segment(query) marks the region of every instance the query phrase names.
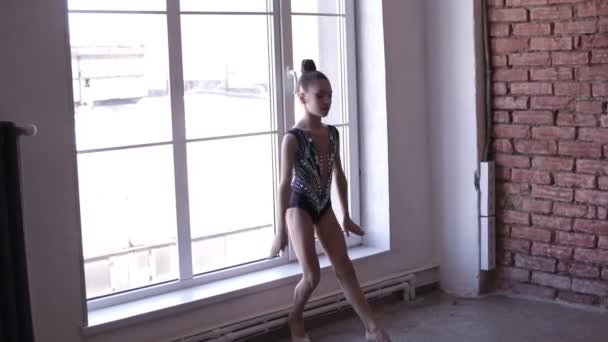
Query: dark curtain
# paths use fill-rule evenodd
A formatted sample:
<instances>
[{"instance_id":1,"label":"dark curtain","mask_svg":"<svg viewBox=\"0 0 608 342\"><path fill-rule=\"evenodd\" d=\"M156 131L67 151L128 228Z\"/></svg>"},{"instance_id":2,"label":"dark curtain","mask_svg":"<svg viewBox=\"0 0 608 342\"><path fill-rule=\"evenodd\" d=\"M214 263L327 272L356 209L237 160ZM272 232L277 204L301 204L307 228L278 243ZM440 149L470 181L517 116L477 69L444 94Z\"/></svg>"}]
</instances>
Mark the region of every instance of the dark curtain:
<instances>
[{"instance_id":1,"label":"dark curtain","mask_svg":"<svg viewBox=\"0 0 608 342\"><path fill-rule=\"evenodd\" d=\"M18 143L20 132L13 123L0 121L0 342L27 342L34 341L32 325L27 272L22 215L20 187Z\"/></svg>"}]
</instances>

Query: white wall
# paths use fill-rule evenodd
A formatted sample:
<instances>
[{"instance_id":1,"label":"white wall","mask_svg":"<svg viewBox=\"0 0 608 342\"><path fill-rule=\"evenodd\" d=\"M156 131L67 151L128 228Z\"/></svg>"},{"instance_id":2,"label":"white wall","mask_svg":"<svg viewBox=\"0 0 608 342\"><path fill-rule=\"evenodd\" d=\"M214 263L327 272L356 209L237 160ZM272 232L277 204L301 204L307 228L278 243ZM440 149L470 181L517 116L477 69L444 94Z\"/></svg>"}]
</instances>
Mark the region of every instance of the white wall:
<instances>
[{"instance_id":1,"label":"white wall","mask_svg":"<svg viewBox=\"0 0 608 342\"><path fill-rule=\"evenodd\" d=\"M70 90L69 61L66 28L66 1L30 0L3 0L0 13L0 43L4 50L0 57L0 118L38 125L40 133L37 137L24 139L22 153L24 211L35 331L39 341L59 341L66 342L82 340L80 330L83 324L84 289L82 285L80 236L77 210L74 127ZM431 217L431 209L429 144L426 87L424 73L427 56L424 52L424 0L358 1L361 17L375 16L372 20L363 19L358 32L366 37L359 42L361 50L372 49L384 50L385 66L364 57L358 61L364 73L358 84L365 80L380 89L372 103L361 103L363 117L374 117L373 121L362 120L362 138L367 147L362 153L364 173L362 192L363 201L369 209L363 214L367 229L382 229L390 225L391 251L356 263L360 279L365 282L396 272L426 267L437 263ZM290 284L185 313L90 337L89 341L162 341L223 322L230 321L289 304L294 281ZM325 270L316 297L337 289L337 284L330 270ZM382 26L378 15L384 15ZM383 96L386 100L386 108L382 103Z\"/></svg>"},{"instance_id":2,"label":"white wall","mask_svg":"<svg viewBox=\"0 0 608 342\"><path fill-rule=\"evenodd\" d=\"M475 296L479 294L479 247L477 194L474 185L474 176L478 162L478 142L477 129L478 97L480 93L476 90L479 70L476 66L475 16L474 6L480 1L468 0L451 1L441 0L429 0L426 4L426 22L429 57L428 72L430 81L428 89L431 145L431 163L433 203L433 225L438 231L437 243L441 264L440 278L442 290L464 296Z\"/></svg>"}]
</instances>

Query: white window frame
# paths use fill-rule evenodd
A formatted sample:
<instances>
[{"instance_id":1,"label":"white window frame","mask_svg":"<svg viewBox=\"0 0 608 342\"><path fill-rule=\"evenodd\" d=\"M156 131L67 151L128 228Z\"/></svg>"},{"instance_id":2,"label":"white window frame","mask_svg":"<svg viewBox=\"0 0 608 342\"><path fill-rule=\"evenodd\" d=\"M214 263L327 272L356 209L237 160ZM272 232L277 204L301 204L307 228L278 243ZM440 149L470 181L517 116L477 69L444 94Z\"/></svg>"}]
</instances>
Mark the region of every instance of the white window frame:
<instances>
[{"instance_id":1,"label":"white window frame","mask_svg":"<svg viewBox=\"0 0 608 342\"><path fill-rule=\"evenodd\" d=\"M263 134L276 134L274 163L275 183L278 183L278 175L281 140L286 131L294 124L294 87L296 82L293 71L292 54L291 15L301 15L339 17L345 17L344 25L341 25L341 51L347 55L341 57L343 93L343 118L348 123L335 125L339 127L349 127L349 136L348 175L350 212L354 222L360 222L358 125L357 104L355 28L355 7L354 0L343 0L345 8L341 9L338 14L302 13L291 13L291 0L266 0L272 4L273 12L180 12L180 0L166 0L166 11L143 11L69 10L69 13L117 13L140 14L165 14L167 18L167 26L170 80L170 91L173 141L158 144L159 145L169 144L173 145L176 197L177 231L177 245L179 264L179 272L177 280L134 289L87 300L88 310L95 310L177 290L182 289L294 262L296 258L292 248L288 245L287 253L270 260L264 260L200 275L193 275L188 186L188 173L186 144L191 141L231 138L232 136L204 139L186 139L184 93L181 36L181 17L184 13L220 15L245 15L258 14L267 16L273 30L269 38L272 52L270 70L274 77L271 81L271 102L275 120L271 131L236 135L240 137ZM133 148L157 144L146 144L77 152L86 153ZM362 238L352 235L346 239L349 248L363 244ZM317 240L317 252L322 253L322 248ZM277 185L275 184L275 200L278 192Z\"/></svg>"}]
</instances>

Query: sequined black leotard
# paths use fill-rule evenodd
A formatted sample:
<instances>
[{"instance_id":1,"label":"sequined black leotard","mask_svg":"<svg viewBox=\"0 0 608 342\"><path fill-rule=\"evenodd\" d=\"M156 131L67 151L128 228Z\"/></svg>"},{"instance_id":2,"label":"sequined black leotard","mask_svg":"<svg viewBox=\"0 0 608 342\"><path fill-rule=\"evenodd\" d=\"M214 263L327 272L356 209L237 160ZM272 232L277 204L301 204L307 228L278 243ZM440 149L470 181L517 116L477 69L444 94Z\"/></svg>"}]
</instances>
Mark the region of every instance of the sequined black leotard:
<instances>
[{"instance_id":1,"label":"sequined black leotard","mask_svg":"<svg viewBox=\"0 0 608 342\"><path fill-rule=\"evenodd\" d=\"M339 138L338 130L334 126L328 125L329 139L329 151L328 155L322 155L307 132L299 128L293 128L286 133L294 135L297 138L299 146L295 156L293 169L295 173L291 185L291 194L288 206L290 208L299 208L305 210L311 217L314 223L318 223L325 213L331 206L331 202L330 198L333 166L335 160ZM327 171L327 180L323 184L322 173L325 168Z\"/></svg>"}]
</instances>

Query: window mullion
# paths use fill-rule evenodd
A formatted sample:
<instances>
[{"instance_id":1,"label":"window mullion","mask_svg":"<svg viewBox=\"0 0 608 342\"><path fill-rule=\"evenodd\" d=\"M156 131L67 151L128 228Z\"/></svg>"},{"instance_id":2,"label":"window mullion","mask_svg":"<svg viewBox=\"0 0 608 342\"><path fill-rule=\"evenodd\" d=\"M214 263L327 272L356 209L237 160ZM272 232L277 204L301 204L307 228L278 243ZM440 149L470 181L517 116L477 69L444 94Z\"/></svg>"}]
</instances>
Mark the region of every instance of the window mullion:
<instances>
[{"instance_id":1,"label":"window mullion","mask_svg":"<svg viewBox=\"0 0 608 342\"><path fill-rule=\"evenodd\" d=\"M295 122L295 98L294 94L296 90L294 85L296 81L294 72L293 59L292 25L291 14L291 0L286 1L275 0L275 13L278 13L280 22L279 33L281 44L280 55L281 53L281 69L280 76L283 81L283 88L280 98L283 104L283 111L277 114L282 117L284 132L291 128ZM287 255L290 261L296 259L295 253L288 239Z\"/></svg>"},{"instance_id":2,"label":"window mullion","mask_svg":"<svg viewBox=\"0 0 608 342\"><path fill-rule=\"evenodd\" d=\"M167 16L169 44L169 57L172 121L176 199L177 227L177 244L179 260L179 280L191 279L193 274L192 261L188 183L188 177L187 158L185 116L184 93L181 34L180 0L167 0Z\"/></svg>"},{"instance_id":3,"label":"window mullion","mask_svg":"<svg viewBox=\"0 0 608 342\"><path fill-rule=\"evenodd\" d=\"M350 166L349 181L351 196L350 195L351 216L356 222L360 222L360 184L359 161L358 117L357 98L357 72L356 59L355 0L345 0L345 17L346 25L345 40L343 49L346 55L345 68L344 72L346 84L346 114L348 119L349 135L349 153Z\"/></svg>"}]
</instances>

